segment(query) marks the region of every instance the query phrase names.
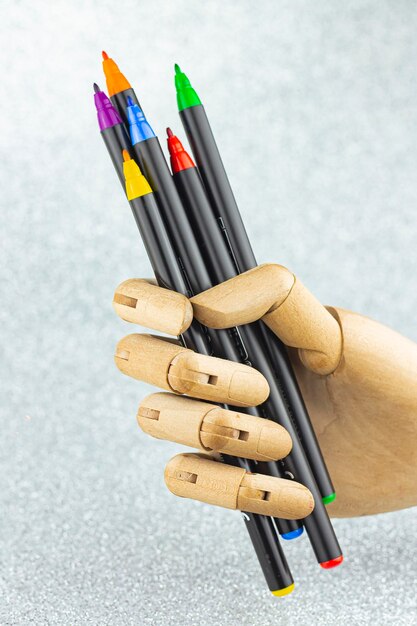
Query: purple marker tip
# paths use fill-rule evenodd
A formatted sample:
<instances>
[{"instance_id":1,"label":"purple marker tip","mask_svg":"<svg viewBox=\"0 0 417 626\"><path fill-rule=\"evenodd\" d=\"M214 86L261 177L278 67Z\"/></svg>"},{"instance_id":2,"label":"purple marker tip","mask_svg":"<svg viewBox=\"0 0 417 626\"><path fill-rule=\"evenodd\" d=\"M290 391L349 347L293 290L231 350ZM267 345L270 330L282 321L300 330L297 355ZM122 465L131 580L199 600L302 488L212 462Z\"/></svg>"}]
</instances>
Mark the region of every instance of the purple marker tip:
<instances>
[{"instance_id":1,"label":"purple marker tip","mask_svg":"<svg viewBox=\"0 0 417 626\"><path fill-rule=\"evenodd\" d=\"M93 83L94 92L97 93L101 91L99 85L98 87L97 83Z\"/></svg>"},{"instance_id":2,"label":"purple marker tip","mask_svg":"<svg viewBox=\"0 0 417 626\"><path fill-rule=\"evenodd\" d=\"M99 90L100 91L95 91L94 98L94 102L97 110L97 114L99 126L101 132L108 128L116 125L122 123L121 117L117 111L112 104L110 100L105 93Z\"/></svg>"}]
</instances>

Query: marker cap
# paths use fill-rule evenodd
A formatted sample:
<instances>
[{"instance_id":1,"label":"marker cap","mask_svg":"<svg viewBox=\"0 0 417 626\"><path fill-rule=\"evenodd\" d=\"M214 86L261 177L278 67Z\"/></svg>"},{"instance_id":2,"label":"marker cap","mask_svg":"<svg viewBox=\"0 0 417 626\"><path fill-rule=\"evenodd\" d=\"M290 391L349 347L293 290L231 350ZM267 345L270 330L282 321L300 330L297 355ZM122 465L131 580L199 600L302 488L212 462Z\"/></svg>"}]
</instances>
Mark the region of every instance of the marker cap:
<instances>
[{"instance_id":1,"label":"marker cap","mask_svg":"<svg viewBox=\"0 0 417 626\"><path fill-rule=\"evenodd\" d=\"M175 84L177 92L177 99L178 107L179 111L193 106L202 105L201 101L199 97L193 88L188 78L181 70L179 66L175 63Z\"/></svg>"},{"instance_id":2,"label":"marker cap","mask_svg":"<svg viewBox=\"0 0 417 626\"><path fill-rule=\"evenodd\" d=\"M323 496L322 500L325 505L332 503L336 498L336 493L334 492L324 497Z\"/></svg>"},{"instance_id":3,"label":"marker cap","mask_svg":"<svg viewBox=\"0 0 417 626\"><path fill-rule=\"evenodd\" d=\"M275 590L276 591L271 591L272 595L276 596L277 597L283 597L293 592L295 587L294 583L291 584L283 589Z\"/></svg>"},{"instance_id":4,"label":"marker cap","mask_svg":"<svg viewBox=\"0 0 417 626\"><path fill-rule=\"evenodd\" d=\"M167 128L167 138L168 150L170 155L171 167L174 174L185 169L194 168L195 165L191 158L189 154L185 151L181 142L176 135L173 134L170 128Z\"/></svg>"},{"instance_id":5,"label":"marker cap","mask_svg":"<svg viewBox=\"0 0 417 626\"><path fill-rule=\"evenodd\" d=\"M287 540L292 540L296 538L297 538L303 534L303 526L300 526L300 527L290 532L281 534L282 539Z\"/></svg>"},{"instance_id":6,"label":"marker cap","mask_svg":"<svg viewBox=\"0 0 417 626\"><path fill-rule=\"evenodd\" d=\"M104 92L99 91L94 94L94 102L97 110L97 114L100 131L102 131L107 128L112 127L118 124L122 123L122 121L119 114L112 104L110 100Z\"/></svg>"},{"instance_id":7,"label":"marker cap","mask_svg":"<svg viewBox=\"0 0 417 626\"><path fill-rule=\"evenodd\" d=\"M124 160L123 165L123 171L126 183L126 193L129 201L141 196L151 193L153 192L148 182L141 172L138 166L134 160L130 158L129 153L125 150L123 150L123 156Z\"/></svg>"},{"instance_id":8,"label":"marker cap","mask_svg":"<svg viewBox=\"0 0 417 626\"><path fill-rule=\"evenodd\" d=\"M103 50L103 69L106 79L107 89L110 97L120 92L131 88L130 83L120 71L117 65L113 59L109 58L107 54Z\"/></svg>"},{"instance_id":9,"label":"marker cap","mask_svg":"<svg viewBox=\"0 0 417 626\"><path fill-rule=\"evenodd\" d=\"M333 559L329 560L325 562L321 562L320 565L323 569L330 569L334 567L339 566L343 561L343 555L341 555Z\"/></svg>"},{"instance_id":10,"label":"marker cap","mask_svg":"<svg viewBox=\"0 0 417 626\"><path fill-rule=\"evenodd\" d=\"M132 99L128 96L127 101L127 114L129 125L130 136L132 145L136 145L138 143L146 140L155 137L155 133L147 121L145 115L138 105L134 103Z\"/></svg>"}]
</instances>

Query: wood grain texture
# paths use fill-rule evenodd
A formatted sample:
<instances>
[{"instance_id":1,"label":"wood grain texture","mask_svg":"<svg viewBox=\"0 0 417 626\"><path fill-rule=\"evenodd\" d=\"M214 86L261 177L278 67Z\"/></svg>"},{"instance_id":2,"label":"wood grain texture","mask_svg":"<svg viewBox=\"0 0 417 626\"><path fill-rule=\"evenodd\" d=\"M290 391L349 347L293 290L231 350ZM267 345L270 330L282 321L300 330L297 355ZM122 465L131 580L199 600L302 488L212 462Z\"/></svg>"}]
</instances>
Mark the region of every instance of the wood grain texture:
<instances>
[{"instance_id":1,"label":"wood grain texture","mask_svg":"<svg viewBox=\"0 0 417 626\"><path fill-rule=\"evenodd\" d=\"M248 323L261 319L286 345L300 349L300 357L307 367L320 374L328 374L335 370L341 358L342 344L342 336L338 323L319 302L302 284L295 276L284 267L276 264L265 264L229 280L192 298L195 317L205 325L215 328L226 328Z\"/></svg>"},{"instance_id":2,"label":"wood grain texture","mask_svg":"<svg viewBox=\"0 0 417 626\"><path fill-rule=\"evenodd\" d=\"M118 316L126 321L175 336L182 334L192 324L193 312L190 302L184 295L156 286L155 281L142 279L130 279L121 283L116 289L113 300L113 306Z\"/></svg>"},{"instance_id":3,"label":"wood grain texture","mask_svg":"<svg viewBox=\"0 0 417 626\"><path fill-rule=\"evenodd\" d=\"M337 493L337 498L328 508L330 515L340 517L364 515L405 508L417 505L417 345L394 331L368 318L345 310L322 306L287 269L276 265L265 265L230 280L194 298L193 305L196 314L202 322L217 328L251 322L259 315L289 346L288 351ZM141 340L130 341L125 339L119 345L116 360L122 371L168 390L210 400L237 404L239 398L249 404L267 393L259 379L251 378L248 372L238 374L238 384L232 385L234 365L222 360L221 366L172 343L163 342L161 338L151 346L146 346L141 357L135 356ZM202 438L215 435L210 429L204 434L201 428L199 438L208 448L216 449L216 443ZM129 351L133 356L130 363L124 360Z\"/></svg>"},{"instance_id":4,"label":"wood grain texture","mask_svg":"<svg viewBox=\"0 0 417 626\"><path fill-rule=\"evenodd\" d=\"M118 343L115 354L116 365L125 374L166 390L206 400L239 406L254 406L265 401L269 393L269 387L265 378L254 368L238 363L198 354L181 346L175 340L143 334L132 334L125 337Z\"/></svg>"},{"instance_id":5,"label":"wood grain texture","mask_svg":"<svg viewBox=\"0 0 417 626\"><path fill-rule=\"evenodd\" d=\"M343 331L343 356L335 372L327 377L319 376L304 367L296 350L289 351L295 371L337 493L337 499L327 507L332 517L347 517L371 514L411 507L417 505L417 345L389 328L368 318L345 310L328 308L337 319Z\"/></svg>"},{"instance_id":6,"label":"wood grain texture","mask_svg":"<svg viewBox=\"0 0 417 626\"><path fill-rule=\"evenodd\" d=\"M154 437L171 441L206 451L216 451L240 457L263 461L271 461L283 458L290 452L292 445L291 438L285 429L272 421L238 412L223 409L216 405L168 393L155 393L146 397L140 404L137 415L138 425L147 433Z\"/></svg>"},{"instance_id":7,"label":"wood grain texture","mask_svg":"<svg viewBox=\"0 0 417 626\"><path fill-rule=\"evenodd\" d=\"M303 518L310 514L314 507L314 501L310 491L300 484L295 482L260 474L252 474L241 468L227 465L214 460L209 456L198 454L181 454L172 458L168 463L165 470L165 482L170 491L176 495L201 501L231 509L238 509L256 513L289 519Z\"/></svg>"}]
</instances>

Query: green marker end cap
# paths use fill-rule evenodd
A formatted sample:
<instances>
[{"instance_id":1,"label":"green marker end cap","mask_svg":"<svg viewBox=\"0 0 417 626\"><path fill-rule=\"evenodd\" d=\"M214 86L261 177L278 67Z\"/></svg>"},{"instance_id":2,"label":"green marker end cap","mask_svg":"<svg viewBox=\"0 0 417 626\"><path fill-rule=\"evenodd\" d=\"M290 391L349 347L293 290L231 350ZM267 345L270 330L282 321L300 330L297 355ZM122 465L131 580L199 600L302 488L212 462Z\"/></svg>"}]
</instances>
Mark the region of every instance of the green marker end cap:
<instances>
[{"instance_id":1,"label":"green marker end cap","mask_svg":"<svg viewBox=\"0 0 417 626\"><path fill-rule=\"evenodd\" d=\"M180 111L193 106L202 105L201 101L199 97L193 88L186 74L182 72L179 66L175 63L175 83L177 94L177 100L179 112Z\"/></svg>"},{"instance_id":2,"label":"green marker end cap","mask_svg":"<svg viewBox=\"0 0 417 626\"><path fill-rule=\"evenodd\" d=\"M329 504L335 500L336 498L336 494L335 492L331 494L322 498L322 500L325 505Z\"/></svg>"}]
</instances>

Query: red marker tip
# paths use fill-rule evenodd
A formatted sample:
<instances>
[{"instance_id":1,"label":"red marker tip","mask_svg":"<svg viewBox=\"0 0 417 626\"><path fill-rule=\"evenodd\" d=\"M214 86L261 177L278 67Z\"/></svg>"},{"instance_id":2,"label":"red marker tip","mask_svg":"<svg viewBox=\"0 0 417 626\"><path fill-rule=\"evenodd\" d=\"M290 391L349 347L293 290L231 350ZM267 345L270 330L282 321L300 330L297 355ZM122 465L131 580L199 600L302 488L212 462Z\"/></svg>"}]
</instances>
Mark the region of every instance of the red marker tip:
<instances>
[{"instance_id":1,"label":"red marker tip","mask_svg":"<svg viewBox=\"0 0 417 626\"><path fill-rule=\"evenodd\" d=\"M102 51L102 54L103 60L107 60L109 58L106 52L104 51Z\"/></svg>"},{"instance_id":2,"label":"red marker tip","mask_svg":"<svg viewBox=\"0 0 417 626\"><path fill-rule=\"evenodd\" d=\"M181 142L177 136L173 134L172 130L168 127L166 130L167 134L167 139L168 149L170 156L172 170L173 174L175 174L183 170L195 167L194 163L189 155L184 149Z\"/></svg>"},{"instance_id":3,"label":"red marker tip","mask_svg":"<svg viewBox=\"0 0 417 626\"><path fill-rule=\"evenodd\" d=\"M124 149L122 152L123 158L124 161L126 162L130 160L131 160L131 158L128 151Z\"/></svg>"}]
</instances>

